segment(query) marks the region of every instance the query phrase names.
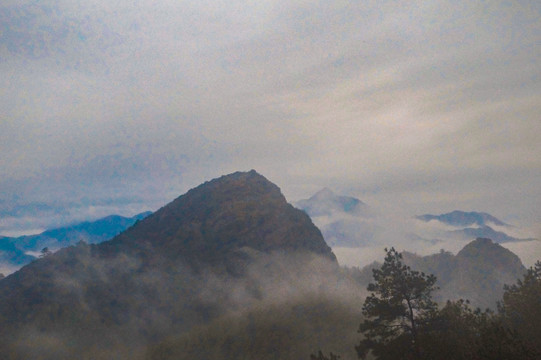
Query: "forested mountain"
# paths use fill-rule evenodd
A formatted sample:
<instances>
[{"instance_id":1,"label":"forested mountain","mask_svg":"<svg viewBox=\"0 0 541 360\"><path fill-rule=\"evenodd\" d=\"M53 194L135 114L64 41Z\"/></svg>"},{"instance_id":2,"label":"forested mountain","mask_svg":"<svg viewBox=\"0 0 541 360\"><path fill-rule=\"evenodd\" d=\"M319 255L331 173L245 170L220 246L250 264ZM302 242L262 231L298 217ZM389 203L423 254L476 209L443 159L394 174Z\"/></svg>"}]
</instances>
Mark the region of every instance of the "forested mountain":
<instances>
[{"instance_id":1,"label":"forested mountain","mask_svg":"<svg viewBox=\"0 0 541 360\"><path fill-rule=\"evenodd\" d=\"M98 244L77 244L35 261L0 282L0 351L8 359L91 359L136 358L143 356L148 346L174 334L184 334L188 331L212 323L229 314L240 314L267 306L284 304L284 311L291 311L305 327L310 316L303 310L315 302L331 308L352 298L346 294L355 292L341 273L333 253L307 215L288 204L278 188L255 171L236 173L213 180L193 189L111 240ZM313 350L321 336L306 345ZM287 320L287 327L299 322Z\"/></svg>"}]
</instances>

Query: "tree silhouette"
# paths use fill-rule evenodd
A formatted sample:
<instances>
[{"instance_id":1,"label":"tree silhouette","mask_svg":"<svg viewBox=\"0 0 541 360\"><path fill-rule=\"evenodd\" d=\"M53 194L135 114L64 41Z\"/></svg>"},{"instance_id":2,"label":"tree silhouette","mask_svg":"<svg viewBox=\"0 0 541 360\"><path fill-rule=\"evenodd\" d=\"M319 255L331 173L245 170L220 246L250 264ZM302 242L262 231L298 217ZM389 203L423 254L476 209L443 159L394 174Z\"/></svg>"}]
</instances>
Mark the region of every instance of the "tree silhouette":
<instances>
[{"instance_id":1,"label":"tree silhouette","mask_svg":"<svg viewBox=\"0 0 541 360\"><path fill-rule=\"evenodd\" d=\"M529 268L523 279L518 280L517 284L504 286L503 301L498 304L498 309L506 325L517 331L520 335L539 356L541 356L541 261L537 261L533 267Z\"/></svg>"},{"instance_id":2,"label":"tree silhouette","mask_svg":"<svg viewBox=\"0 0 541 360\"><path fill-rule=\"evenodd\" d=\"M52 250L51 252L48 247L44 247L40 252L40 258L42 258L48 256L52 254Z\"/></svg>"},{"instance_id":3,"label":"tree silhouette","mask_svg":"<svg viewBox=\"0 0 541 360\"><path fill-rule=\"evenodd\" d=\"M425 324L433 317L437 310L437 304L431 299L431 294L435 289L436 277L415 271L402 263L402 255L393 248L389 250L385 249L386 255L384 262L380 269L373 269L373 275L375 282L368 285L368 290L372 292L365 300L362 311L365 318L364 322L360 324L359 331L365 336L356 347L359 358L365 359L370 351L377 359L410 359L421 358L422 348L419 342L419 333Z\"/></svg>"}]
</instances>

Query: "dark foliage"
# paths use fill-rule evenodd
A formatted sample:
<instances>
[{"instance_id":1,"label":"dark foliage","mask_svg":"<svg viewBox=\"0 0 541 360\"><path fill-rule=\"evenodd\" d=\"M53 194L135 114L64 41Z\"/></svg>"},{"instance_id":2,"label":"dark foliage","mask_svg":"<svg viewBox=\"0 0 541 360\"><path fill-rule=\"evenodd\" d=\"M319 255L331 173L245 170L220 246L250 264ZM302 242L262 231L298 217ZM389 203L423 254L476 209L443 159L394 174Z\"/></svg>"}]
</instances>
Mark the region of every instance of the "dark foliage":
<instances>
[{"instance_id":1,"label":"dark foliage","mask_svg":"<svg viewBox=\"0 0 541 360\"><path fill-rule=\"evenodd\" d=\"M529 269L522 279L519 279L515 285L505 285L503 299L499 304L498 308L505 325L515 330L521 336L531 349L541 358L541 261L537 261L534 266Z\"/></svg>"},{"instance_id":2,"label":"dark foliage","mask_svg":"<svg viewBox=\"0 0 541 360\"><path fill-rule=\"evenodd\" d=\"M224 360L236 359L281 360L297 360L306 358L319 347L330 348L344 355L344 359L353 359L355 354L351 345L355 340L356 319L361 315L351 304L342 303L340 299L313 294L307 294L301 298L274 304L262 304L240 314L234 314L220 318L206 325L195 328L188 332L170 337L150 349L146 360L178 360L201 359ZM317 359L343 359L332 353L331 358L321 353L322 358L315 355Z\"/></svg>"},{"instance_id":3,"label":"dark foliage","mask_svg":"<svg viewBox=\"0 0 541 360\"><path fill-rule=\"evenodd\" d=\"M499 316L490 311L482 311L478 308L473 310L467 301L460 300L456 301L450 301L439 311L435 315L423 336L424 352L423 359L442 360L454 359L459 360L504 360L535 359L532 352L525 344L516 332L505 326Z\"/></svg>"},{"instance_id":4,"label":"dark foliage","mask_svg":"<svg viewBox=\"0 0 541 360\"><path fill-rule=\"evenodd\" d=\"M392 249L387 252L384 263L380 269L374 269L375 283L369 285L368 289L373 292L366 300L362 311L367 318L358 330L366 336L356 348L360 358L365 358L370 351L377 359L476 360L532 360L540 358L537 346L539 342L539 313L541 297L541 263L539 262L515 285L505 287L504 299L500 306L500 314L496 314L489 310L483 311L471 308L467 300L448 301L442 309L436 309L429 295L434 288L435 277L414 272L401 263L401 255ZM408 299L417 298L422 300L417 306L407 307ZM470 252L478 248L471 246Z\"/></svg>"},{"instance_id":5,"label":"dark foliage","mask_svg":"<svg viewBox=\"0 0 541 360\"><path fill-rule=\"evenodd\" d=\"M331 351L329 357L325 356L322 352L323 351L319 350L317 356L313 354L310 355L310 360L339 360L340 358L340 356L332 353Z\"/></svg>"},{"instance_id":6,"label":"dark foliage","mask_svg":"<svg viewBox=\"0 0 541 360\"><path fill-rule=\"evenodd\" d=\"M359 328L359 332L364 334L364 338L356 348L359 357L364 360L370 351L380 359L406 359L419 357L421 353L420 334L437 308L437 304L431 298L432 291L436 289L435 284L436 280L435 276L413 271L409 266L402 264L402 256L392 247L387 253L383 264L380 269L373 269L374 283L369 283L368 290L373 293L367 297L363 306L363 314L366 318ZM389 348L397 351L390 352Z\"/></svg>"}]
</instances>

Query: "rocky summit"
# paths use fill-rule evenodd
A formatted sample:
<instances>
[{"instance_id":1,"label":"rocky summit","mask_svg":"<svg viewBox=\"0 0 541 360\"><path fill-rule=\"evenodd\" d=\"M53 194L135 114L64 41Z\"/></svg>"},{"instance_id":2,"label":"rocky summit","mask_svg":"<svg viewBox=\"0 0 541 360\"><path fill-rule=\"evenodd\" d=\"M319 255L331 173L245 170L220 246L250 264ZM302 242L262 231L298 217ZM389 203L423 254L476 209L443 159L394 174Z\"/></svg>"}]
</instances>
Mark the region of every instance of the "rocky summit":
<instances>
[{"instance_id":1,"label":"rocky summit","mask_svg":"<svg viewBox=\"0 0 541 360\"><path fill-rule=\"evenodd\" d=\"M137 252L144 257L149 250L171 260L180 259L205 263L225 258L239 249L248 248L263 252L282 251L310 252L335 260L334 254L308 216L288 203L278 187L253 170L248 172L238 172L209 181L191 190L157 211L108 243L104 245L104 250L125 249L130 252Z\"/></svg>"}]
</instances>

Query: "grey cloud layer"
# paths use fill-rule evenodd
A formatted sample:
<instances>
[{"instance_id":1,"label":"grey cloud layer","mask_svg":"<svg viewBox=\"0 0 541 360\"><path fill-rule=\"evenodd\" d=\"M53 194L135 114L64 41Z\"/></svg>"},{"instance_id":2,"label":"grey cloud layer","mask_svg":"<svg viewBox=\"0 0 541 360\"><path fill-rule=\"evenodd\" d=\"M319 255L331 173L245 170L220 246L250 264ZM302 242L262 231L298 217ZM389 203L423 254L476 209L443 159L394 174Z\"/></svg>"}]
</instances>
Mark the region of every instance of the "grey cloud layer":
<instances>
[{"instance_id":1,"label":"grey cloud layer","mask_svg":"<svg viewBox=\"0 0 541 360\"><path fill-rule=\"evenodd\" d=\"M252 4L238 1L168 1L157 3L145 0L132 3L93 1L8 1L0 5L0 75L5 81L0 89L0 141L2 178L0 182L0 198L11 204L73 200L85 196L98 202L105 198L143 198L154 207L207 179L234 170L255 168L282 187L288 198L306 197L316 187L334 184L355 194L371 193L424 211L421 200L447 210L464 205L508 216L528 216L529 221L538 221L540 191L536 183L541 173L540 73L541 5L533 1L491 1L479 4L469 2L333 1L305 2L261 1Z\"/></svg>"}]
</instances>

